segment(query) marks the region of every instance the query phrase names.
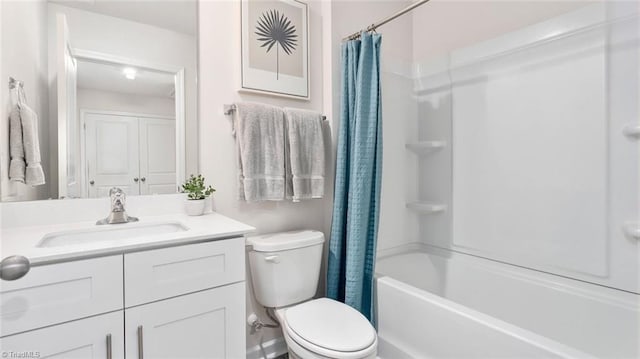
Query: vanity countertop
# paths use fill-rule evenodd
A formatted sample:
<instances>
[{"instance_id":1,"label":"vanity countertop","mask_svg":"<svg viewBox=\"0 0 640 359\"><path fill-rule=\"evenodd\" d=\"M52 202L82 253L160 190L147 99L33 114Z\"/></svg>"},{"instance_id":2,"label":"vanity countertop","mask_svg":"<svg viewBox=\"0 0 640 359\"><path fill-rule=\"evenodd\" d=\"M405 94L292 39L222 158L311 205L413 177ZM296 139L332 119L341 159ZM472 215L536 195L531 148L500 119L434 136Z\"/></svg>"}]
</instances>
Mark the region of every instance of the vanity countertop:
<instances>
[{"instance_id":1,"label":"vanity countertop","mask_svg":"<svg viewBox=\"0 0 640 359\"><path fill-rule=\"evenodd\" d=\"M0 234L0 250L2 258L13 255L21 255L27 257L32 264L40 265L48 263L65 261L165 247L191 243L223 239L240 236L253 232L255 228L214 212L198 216L188 216L184 214L177 214L150 216L141 217L138 222L97 226L94 221L88 221L48 225L3 228ZM115 229L161 223L179 223L188 228L186 231L133 237L125 239L109 240L102 240L94 242L54 247L38 247L39 242L48 234L63 232L73 232L93 229L104 230L108 227Z\"/></svg>"}]
</instances>

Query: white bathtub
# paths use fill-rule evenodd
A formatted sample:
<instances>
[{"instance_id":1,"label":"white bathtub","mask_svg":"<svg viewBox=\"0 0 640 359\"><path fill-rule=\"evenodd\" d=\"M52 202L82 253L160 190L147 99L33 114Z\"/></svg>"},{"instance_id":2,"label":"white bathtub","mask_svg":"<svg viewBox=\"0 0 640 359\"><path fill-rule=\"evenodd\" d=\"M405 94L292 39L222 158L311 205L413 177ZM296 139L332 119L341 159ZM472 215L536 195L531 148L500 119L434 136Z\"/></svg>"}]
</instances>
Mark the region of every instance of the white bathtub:
<instances>
[{"instance_id":1,"label":"white bathtub","mask_svg":"<svg viewBox=\"0 0 640 359\"><path fill-rule=\"evenodd\" d=\"M640 296L633 294L484 259L427 246L416 247L409 253L393 255L379 258L376 267L377 318L380 343L380 358L556 358L638 358L640 354Z\"/></svg>"}]
</instances>

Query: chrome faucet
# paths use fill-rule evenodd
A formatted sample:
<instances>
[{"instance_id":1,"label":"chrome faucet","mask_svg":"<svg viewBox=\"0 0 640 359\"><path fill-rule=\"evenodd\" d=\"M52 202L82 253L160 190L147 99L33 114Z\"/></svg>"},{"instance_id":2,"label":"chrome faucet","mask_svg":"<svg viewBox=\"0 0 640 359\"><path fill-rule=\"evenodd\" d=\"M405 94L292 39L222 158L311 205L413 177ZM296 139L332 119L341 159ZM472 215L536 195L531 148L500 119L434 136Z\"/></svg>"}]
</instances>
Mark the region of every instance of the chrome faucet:
<instances>
[{"instance_id":1,"label":"chrome faucet","mask_svg":"<svg viewBox=\"0 0 640 359\"><path fill-rule=\"evenodd\" d=\"M97 221L96 225L113 224L118 224L123 223L134 222L138 221L138 217L128 216L126 213L125 208L125 204L126 196L123 190L119 188L114 187L110 189L109 193L111 204L111 211L108 217L104 219Z\"/></svg>"}]
</instances>

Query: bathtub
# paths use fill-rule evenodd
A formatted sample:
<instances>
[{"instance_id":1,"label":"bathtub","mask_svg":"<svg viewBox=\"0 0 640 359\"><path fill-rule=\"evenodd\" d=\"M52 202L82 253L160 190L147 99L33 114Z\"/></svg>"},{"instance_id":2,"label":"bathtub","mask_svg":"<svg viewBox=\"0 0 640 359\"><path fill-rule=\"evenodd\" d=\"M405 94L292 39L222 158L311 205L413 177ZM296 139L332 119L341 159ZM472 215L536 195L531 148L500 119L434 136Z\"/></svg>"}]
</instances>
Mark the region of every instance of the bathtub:
<instances>
[{"instance_id":1,"label":"bathtub","mask_svg":"<svg viewBox=\"0 0 640 359\"><path fill-rule=\"evenodd\" d=\"M638 295L472 256L423 245L416 245L407 252L379 257L376 266L376 312L380 345L379 358L638 358L640 354L640 304Z\"/></svg>"}]
</instances>

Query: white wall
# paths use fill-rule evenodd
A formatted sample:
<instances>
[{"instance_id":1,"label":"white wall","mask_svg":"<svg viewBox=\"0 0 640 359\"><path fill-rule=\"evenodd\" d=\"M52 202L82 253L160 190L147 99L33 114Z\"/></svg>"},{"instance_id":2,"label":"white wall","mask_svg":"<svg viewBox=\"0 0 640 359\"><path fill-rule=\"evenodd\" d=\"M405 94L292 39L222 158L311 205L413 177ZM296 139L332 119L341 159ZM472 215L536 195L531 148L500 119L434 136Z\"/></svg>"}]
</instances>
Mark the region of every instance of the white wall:
<instances>
[{"instance_id":1,"label":"white wall","mask_svg":"<svg viewBox=\"0 0 640 359\"><path fill-rule=\"evenodd\" d=\"M49 198L49 185L33 187L9 181L8 176L8 171L10 159L9 148L9 123L8 118L11 108L10 93L6 82L9 76L24 82L24 87L29 106L39 115L39 135L43 169L46 177L49 175L48 133L49 135L48 117L47 64L47 2L43 0L36 1L3 1L0 5L2 9L0 25L1 47L1 78L3 82L0 88L1 101L0 110L0 201L17 201L41 199ZM46 178L49 183L51 178Z\"/></svg>"},{"instance_id":2,"label":"white wall","mask_svg":"<svg viewBox=\"0 0 640 359\"><path fill-rule=\"evenodd\" d=\"M78 111L89 109L92 110L98 110L122 112L128 112L142 114L150 114L171 117L175 117L175 102L172 98L153 96L127 94L98 90L80 88L77 93L77 103Z\"/></svg>"},{"instance_id":3,"label":"white wall","mask_svg":"<svg viewBox=\"0 0 640 359\"><path fill-rule=\"evenodd\" d=\"M185 68L186 124L186 168L187 174L198 172L198 152L197 79L197 45L195 37L148 25L49 3L49 10L49 41L53 41L55 34L55 13L64 13L67 18L71 44L74 48L94 51L147 62L153 64L166 65ZM52 74L50 78L51 84L55 84L55 48L50 48L50 59L54 59L50 64L49 70ZM54 155L53 163L57 162L57 155ZM52 138L52 143L58 139Z\"/></svg>"},{"instance_id":4,"label":"white wall","mask_svg":"<svg viewBox=\"0 0 640 359\"><path fill-rule=\"evenodd\" d=\"M320 2L309 2L311 100L304 101L251 94L239 93L241 68L240 47L240 1L201 1L199 13L199 36L200 92L200 171L217 190L213 197L213 206L216 211L256 227L260 233L306 228L325 231L325 207L331 200L330 196L320 200L304 201L300 203L278 202L247 204L237 200L235 142L231 132L231 119L223 114L223 105L243 101L253 101L276 105L310 109L323 112L323 34L321 14L322 6ZM247 347L253 347L260 343L281 336L281 331L264 328L261 334L247 335ZM254 311L266 321L264 310L255 301L248 281L247 306L248 312ZM332 185L332 178L327 177L327 186ZM328 112L328 121L332 120Z\"/></svg>"}]
</instances>

